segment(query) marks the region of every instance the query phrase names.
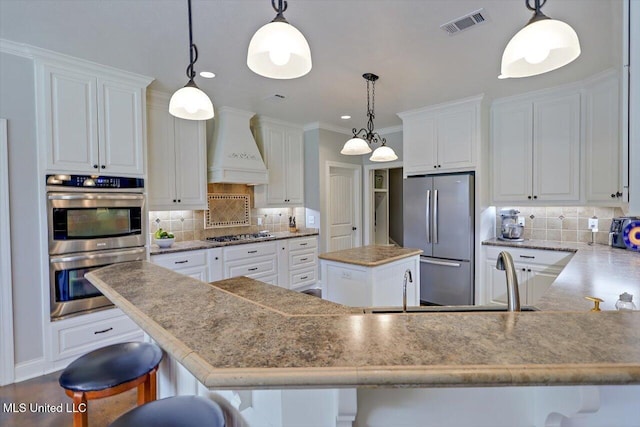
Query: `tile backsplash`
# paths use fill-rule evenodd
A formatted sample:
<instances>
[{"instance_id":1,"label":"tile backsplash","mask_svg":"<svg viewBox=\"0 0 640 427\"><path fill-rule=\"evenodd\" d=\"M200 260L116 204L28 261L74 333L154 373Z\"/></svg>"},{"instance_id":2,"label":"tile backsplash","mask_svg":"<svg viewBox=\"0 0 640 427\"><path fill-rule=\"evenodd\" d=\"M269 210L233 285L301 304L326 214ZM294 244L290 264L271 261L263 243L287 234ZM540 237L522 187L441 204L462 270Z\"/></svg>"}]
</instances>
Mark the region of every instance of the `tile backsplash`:
<instances>
[{"instance_id":1,"label":"tile backsplash","mask_svg":"<svg viewBox=\"0 0 640 427\"><path fill-rule=\"evenodd\" d=\"M274 232L289 231L288 222L290 215L295 217L298 228L304 228L305 210L302 206L298 208L254 208L250 209L251 225L216 228L205 228L205 210L187 211L150 211L148 229L151 236L160 227L174 234L176 241L200 240L205 238L226 235L258 233L258 231L267 230ZM253 189L244 185L232 184L209 184L208 193L222 193L233 194L244 193L249 194L253 199ZM262 218L262 225L258 225L258 218Z\"/></svg>"},{"instance_id":2,"label":"tile backsplash","mask_svg":"<svg viewBox=\"0 0 640 427\"><path fill-rule=\"evenodd\" d=\"M500 210L504 208L512 208L520 211L519 215L525 218L524 239L548 240L566 242L579 242L586 243L591 242L593 236L596 243L608 244L608 234L612 218L625 215L620 208L606 207L577 206L571 207L520 207L507 206L503 207L496 207L496 232L499 236L501 223ZM594 237L588 227L588 218L598 218L598 231Z\"/></svg>"}]
</instances>

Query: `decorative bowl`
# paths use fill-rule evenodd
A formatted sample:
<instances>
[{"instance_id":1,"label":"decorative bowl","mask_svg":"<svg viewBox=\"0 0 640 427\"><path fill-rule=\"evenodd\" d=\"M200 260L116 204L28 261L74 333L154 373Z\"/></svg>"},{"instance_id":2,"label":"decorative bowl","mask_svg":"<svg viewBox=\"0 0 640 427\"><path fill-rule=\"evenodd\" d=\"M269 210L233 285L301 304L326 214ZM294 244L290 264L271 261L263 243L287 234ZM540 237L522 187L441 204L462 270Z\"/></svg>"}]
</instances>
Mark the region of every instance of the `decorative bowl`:
<instances>
[{"instance_id":1,"label":"decorative bowl","mask_svg":"<svg viewBox=\"0 0 640 427\"><path fill-rule=\"evenodd\" d=\"M175 240L175 238L164 238L160 239L154 239L154 242L161 248L167 248L171 247Z\"/></svg>"}]
</instances>

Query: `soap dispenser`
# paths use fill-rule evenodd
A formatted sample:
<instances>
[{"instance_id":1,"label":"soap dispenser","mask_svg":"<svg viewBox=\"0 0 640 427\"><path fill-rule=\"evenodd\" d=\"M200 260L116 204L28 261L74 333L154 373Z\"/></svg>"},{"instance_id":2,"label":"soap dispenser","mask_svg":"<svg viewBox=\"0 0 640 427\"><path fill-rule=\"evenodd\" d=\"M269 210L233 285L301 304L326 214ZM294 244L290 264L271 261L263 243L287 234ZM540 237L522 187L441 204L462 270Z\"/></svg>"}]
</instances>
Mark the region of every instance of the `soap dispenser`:
<instances>
[{"instance_id":1,"label":"soap dispenser","mask_svg":"<svg viewBox=\"0 0 640 427\"><path fill-rule=\"evenodd\" d=\"M636 310L636 307L632 300L633 297L634 296L625 292L619 296L619 300L616 302L615 306L617 310L622 311L626 310L628 311L632 310Z\"/></svg>"}]
</instances>

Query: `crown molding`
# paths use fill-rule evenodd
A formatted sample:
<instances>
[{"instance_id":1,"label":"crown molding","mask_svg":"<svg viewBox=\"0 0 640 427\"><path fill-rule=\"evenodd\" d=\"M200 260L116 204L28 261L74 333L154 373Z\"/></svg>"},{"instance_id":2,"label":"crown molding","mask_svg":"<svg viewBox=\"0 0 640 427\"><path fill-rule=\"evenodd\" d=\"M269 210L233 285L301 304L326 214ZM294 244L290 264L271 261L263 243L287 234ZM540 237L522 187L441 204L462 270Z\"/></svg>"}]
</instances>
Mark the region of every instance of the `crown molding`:
<instances>
[{"instance_id":1,"label":"crown molding","mask_svg":"<svg viewBox=\"0 0 640 427\"><path fill-rule=\"evenodd\" d=\"M319 129L331 131L347 135L351 135L352 133L351 129L341 127L322 122L314 122L303 125L304 132Z\"/></svg>"},{"instance_id":2,"label":"crown molding","mask_svg":"<svg viewBox=\"0 0 640 427\"><path fill-rule=\"evenodd\" d=\"M0 38L0 52L9 54L29 59L33 59L34 56L30 48L30 46L23 43L19 43L9 40Z\"/></svg>"}]
</instances>

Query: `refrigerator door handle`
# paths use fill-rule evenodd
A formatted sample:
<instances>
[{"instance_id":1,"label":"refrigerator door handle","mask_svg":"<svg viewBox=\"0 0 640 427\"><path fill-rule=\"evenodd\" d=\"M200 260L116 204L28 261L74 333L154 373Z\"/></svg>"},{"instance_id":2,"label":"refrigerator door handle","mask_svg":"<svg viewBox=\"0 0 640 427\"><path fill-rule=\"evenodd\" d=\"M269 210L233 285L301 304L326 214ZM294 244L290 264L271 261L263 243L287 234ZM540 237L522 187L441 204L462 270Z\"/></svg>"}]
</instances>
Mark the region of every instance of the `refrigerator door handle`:
<instances>
[{"instance_id":1,"label":"refrigerator door handle","mask_svg":"<svg viewBox=\"0 0 640 427\"><path fill-rule=\"evenodd\" d=\"M420 261L422 263L438 265L452 267L461 267L461 263L443 261L427 259L421 258Z\"/></svg>"},{"instance_id":2,"label":"refrigerator door handle","mask_svg":"<svg viewBox=\"0 0 640 427\"><path fill-rule=\"evenodd\" d=\"M434 244L438 244L438 190L434 190L434 199L433 220L433 240Z\"/></svg>"},{"instance_id":3,"label":"refrigerator door handle","mask_svg":"<svg viewBox=\"0 0 640 427\"><path fill-rule=\"evenodd\" d=\"M427 190L426 197L426 212L425 216L426 226L426 235L427 243L431 244L431 237L430 218L431 196L431 190Z\"/></svg>"}]
</instances>

